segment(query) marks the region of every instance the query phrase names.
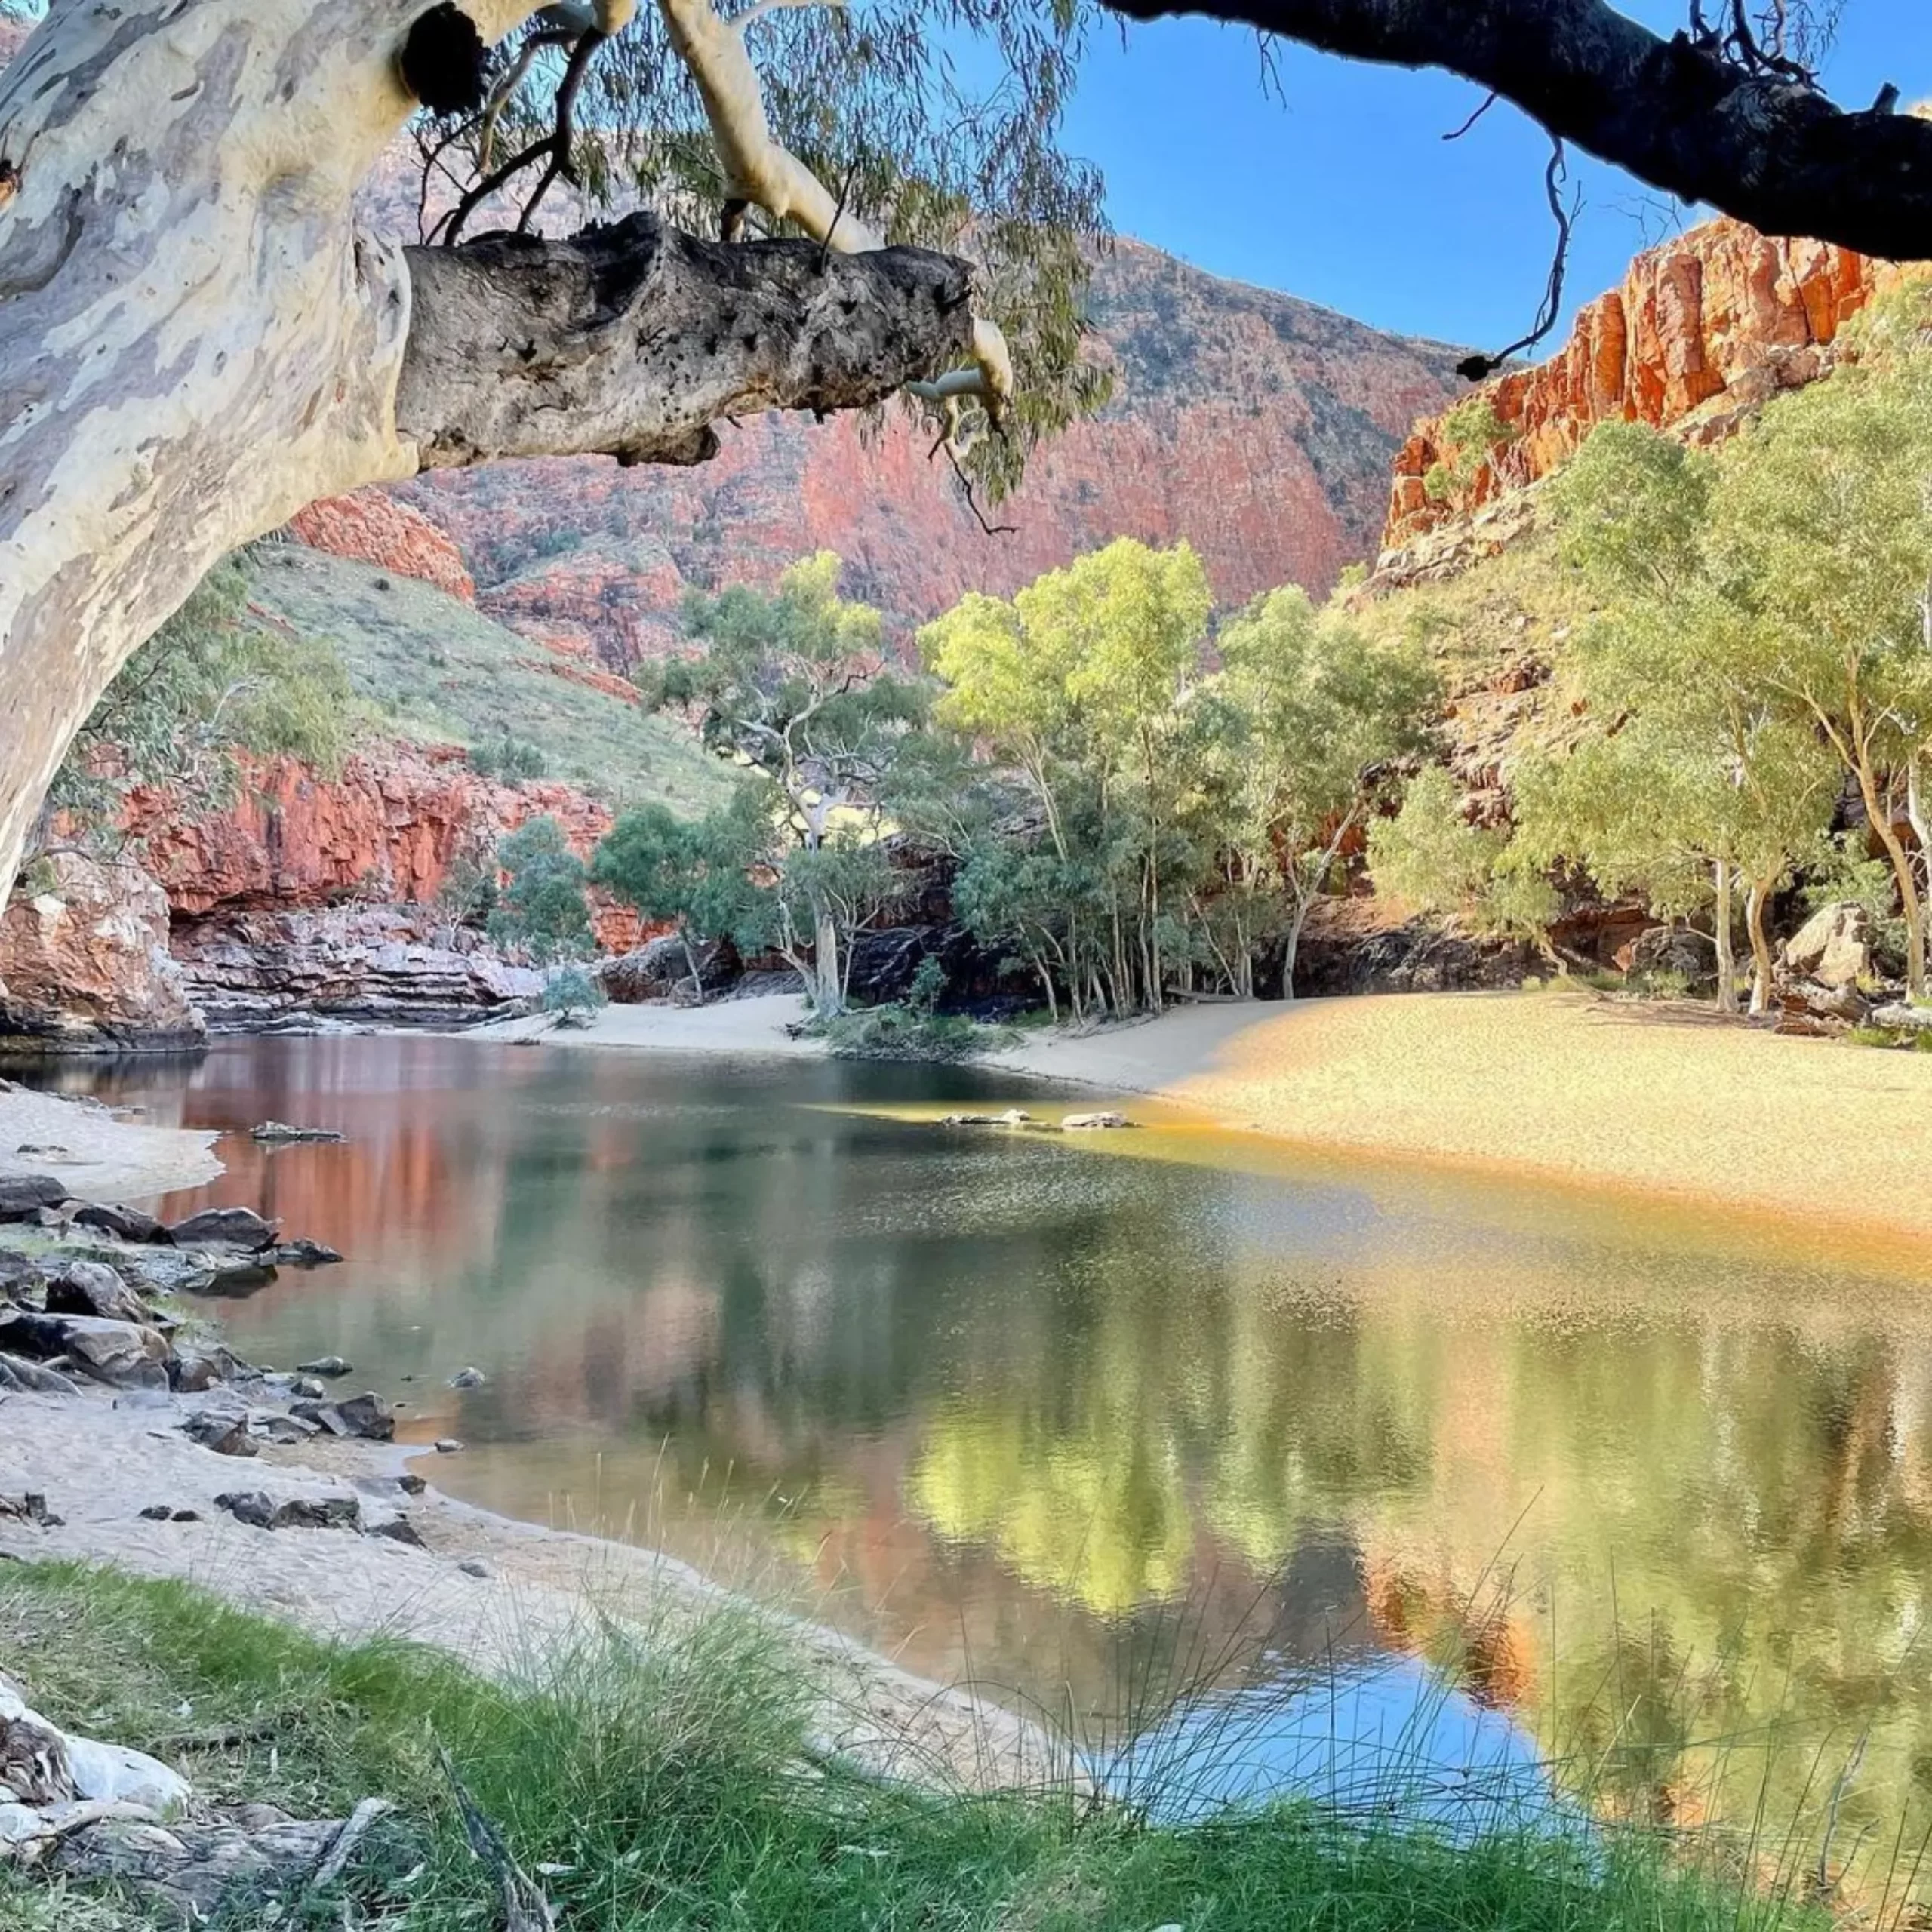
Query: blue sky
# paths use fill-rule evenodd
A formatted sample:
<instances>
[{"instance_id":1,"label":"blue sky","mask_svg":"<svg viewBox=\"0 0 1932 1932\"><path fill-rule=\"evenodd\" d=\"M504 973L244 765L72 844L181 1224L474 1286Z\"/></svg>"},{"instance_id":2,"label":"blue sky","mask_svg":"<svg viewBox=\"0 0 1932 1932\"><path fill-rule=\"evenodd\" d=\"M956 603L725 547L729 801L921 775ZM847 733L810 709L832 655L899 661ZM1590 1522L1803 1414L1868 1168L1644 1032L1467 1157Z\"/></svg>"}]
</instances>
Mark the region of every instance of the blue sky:
<instances>
[{"instance_id":1,"label":"blue sky","mask_svg":"<svg viewBox=\"0 0 1932 1932\"><path fill-rule=\"evenodd\" d=\"M1459 143L1441 140L1478 103L1479 90L1446 75L1349 63L1282 42L1278 62L1286 104L1263 94L1254 36L1198 21L1174 21L1101 36L1088 58L1066 142L1104 169L1113 225L1215 272L1287 291L1387 328L1487 347L1502 346L1529 328L1543 294L1552 235L1542 182L1548 141L1520 112L1500 103ZM1824 72L1829 92L1844 103L1867 106L1885 80L1897 82L1907 101L1932 96L1932 0L1848 0L1844 26ZM1611 284L1638 249L1666 232L1672 212L1619 171L1573 156L1586 198L1572 257L1565 315ZM1624 9L1654 26L1675 27L1687 12L1681 0L1629 0Z\"/></svg>"}]
</instances>

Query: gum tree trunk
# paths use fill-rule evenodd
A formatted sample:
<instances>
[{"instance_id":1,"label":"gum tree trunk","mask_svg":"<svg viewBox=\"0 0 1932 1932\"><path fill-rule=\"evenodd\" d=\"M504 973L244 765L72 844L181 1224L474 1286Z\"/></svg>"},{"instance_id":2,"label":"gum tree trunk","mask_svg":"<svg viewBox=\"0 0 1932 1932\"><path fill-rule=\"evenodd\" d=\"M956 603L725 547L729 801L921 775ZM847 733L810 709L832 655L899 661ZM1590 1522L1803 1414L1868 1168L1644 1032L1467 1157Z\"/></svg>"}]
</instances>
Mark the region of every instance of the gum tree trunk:
<instances>
[{"instance_id":1,"label":"gum tree trunk","mask_svg":"<svg viewBox=\"0 0 1932 1932\"><path fill-rule=\"evenodd\" d=\"M1716 1006L1718 1012L1731 1015L1737 1013L1732 871L1728 860L1720 859L1713 862L1714 904L1713 927L1717 983Z\"/></svg>"},{"instance_id":2,"label":"gum tree trunk","mask_svg":"<svg viewBox=\"0 0 1932 1932\"><path fill-rule=\"evenodd\" d=\"M180 604L213 561L316 498L430 467L536 454L610 453L622 461L701 461L716 448L710 423L739 411L859 407L958 359L971 332L964 266L918 250L831 257L807 242L726 248L682 237L643 216L565 243L494 237L455 251L407 250L356 230L353 193L413 109L396 59L422 0L57 0L0 78L0 906L12 884L26 833L70 739L122 663ZM484 38L497 39L531 11L522 0L466 0Z\"/></svg>"}]
</instances>

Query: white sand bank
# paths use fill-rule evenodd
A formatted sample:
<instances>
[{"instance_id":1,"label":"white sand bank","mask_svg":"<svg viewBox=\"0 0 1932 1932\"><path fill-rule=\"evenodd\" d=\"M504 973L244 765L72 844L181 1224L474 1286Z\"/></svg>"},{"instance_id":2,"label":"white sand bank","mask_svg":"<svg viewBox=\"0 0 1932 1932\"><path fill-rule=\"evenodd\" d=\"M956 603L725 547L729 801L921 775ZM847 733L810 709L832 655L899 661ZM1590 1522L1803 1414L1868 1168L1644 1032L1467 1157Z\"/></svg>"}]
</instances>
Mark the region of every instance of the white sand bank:
<instances>
[{"instance_id":1,"label":"white sand bank","mask_svg":"<svg viewBox=\"0 0 1932 1932\"><path fill-rule=\"evenodd\" d=\"M213 1152L213 1132L146 1127L130 1122L96 1103L45 1094L0 1078L0 1175L30 1173L51 1174L62 1181L76 1198L106 1201L132 1199L201 1184L221 1172L221 1164Z\"/></svg>"}]
</instances>

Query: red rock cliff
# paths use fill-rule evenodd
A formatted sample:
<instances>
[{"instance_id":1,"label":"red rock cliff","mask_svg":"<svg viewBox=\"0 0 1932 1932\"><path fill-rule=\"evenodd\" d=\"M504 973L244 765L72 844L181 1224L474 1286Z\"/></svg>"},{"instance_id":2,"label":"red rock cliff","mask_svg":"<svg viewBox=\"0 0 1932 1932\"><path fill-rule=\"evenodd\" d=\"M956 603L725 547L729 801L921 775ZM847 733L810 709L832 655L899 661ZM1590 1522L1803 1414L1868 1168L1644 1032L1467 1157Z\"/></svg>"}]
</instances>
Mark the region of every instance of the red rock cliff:
<instances>
[{"instance_id":1,"label":"red rock cliff","mask_svg":"<svg viewBox=\"0 0 1932 1932\"><path fill-rule=\"evenodd\" d=\"M1564 350L1549 361L1501 377L1485 392L1498 418L1516 433L1449 500L1430 501L1423 478L1443 456L1443 417L1420 422L1397 457L1383 546L1388 551L1558 467L1599 422L1633 420L1675 429L1700 442L1718 439L1779 389L1802 386L1829 368L1831 348L1844 322L1903 271L1822 242L1770 238L1727 217L1711 222L1638 256L1621 284L1581 310Z\"/></svg>"},{"instance_id":2,"label":"red rock cliff","mask_svg":"<svg viewBox=\"0 0 1932 1932\"><path fill-rule=\"evenodd\" d=\"M336 779L324 779L293 759L276 759L246 771L235 802L224 811L189 817L171 792L140 790L128 801L124 829L143 841L144 865L160 881L177 916L315 907L358 899L397 905L432 903L457 861L482 862L503 835L530 818L549 814L562 823L574 848L585 857L611 825L608 808L565 784L539 781L512 787L484 778L471 769L459 751L397 746L353 755ZM597 909L599 944L619 952L636 943L639 924L629 910L606 904Z\"/></svg>"},{"instance_id":3,"label":"red rock cliff","mask_svg":"<svg viewBox=\"0 0 1932 1932\"><path fill-rule=\"evenodd\" d=\"M312 548L389 570L397 575L420 579L471 605L475 601L475 585L455 545L427 516L378 488L367 488L346 496L318 500L297 512L288 527L291 534Z\"/></svg>"}]
</instances>

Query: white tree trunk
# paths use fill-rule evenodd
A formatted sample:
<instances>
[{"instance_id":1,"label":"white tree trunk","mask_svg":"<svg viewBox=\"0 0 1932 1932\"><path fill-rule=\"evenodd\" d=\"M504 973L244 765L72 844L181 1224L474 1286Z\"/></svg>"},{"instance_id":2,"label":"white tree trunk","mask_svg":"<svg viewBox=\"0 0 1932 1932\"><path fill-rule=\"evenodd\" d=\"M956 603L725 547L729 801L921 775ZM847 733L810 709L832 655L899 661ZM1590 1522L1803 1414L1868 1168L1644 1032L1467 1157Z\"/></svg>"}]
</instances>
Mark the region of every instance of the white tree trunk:
<instances>
[{"instance_id":1,"label":"white tree trunk","mask_svg":"<svg viewBox=\"0 0 1932 1932\"><path fill-rule=\"evenodd\" d=\"M626 461L703 460L716 417L780 406L831 410L875 401L958 358L971 331L964 266L917 250L832 257L805 242L725 249L670 233L645 216L568 245L494 238L454 251L407 251L355 230L353 193L413 109L397 58L422 0L56 0L0 80L0 154L17 187L0 193L0 906L11 887L26 831L70 739L127 655L177 608L213 561L316 498L428 467L517 454L609 452ZM498 38L532 10L523 0L465 0L485 40Z\"/></svg>"},{"instance_id":2,"label":"white tree trunk","mask_svg":"<svg viewBox=\"0 0 1932 1932\"><path fill-rule=\"evenodd\" d=\"M845 981L841 967L838 928L832 909L822 906L814 908L814 1005L819 1018L834 1017L845 1010Z\"/></svg>"},{"instance_id":3,"label":"white tree trunk","mask_svg":"<svg viewBox=\"0 0 1932 1932\"><path fill-rule=\"evenodd\" d=\"M1727 860L1719 860L1713 863L1714 903L1713 924L1717 983L1716 1006L1720 1013L1735 1014L1738 1011L1736 979L1732 872Z\"/></svg>"}]
</instances>

